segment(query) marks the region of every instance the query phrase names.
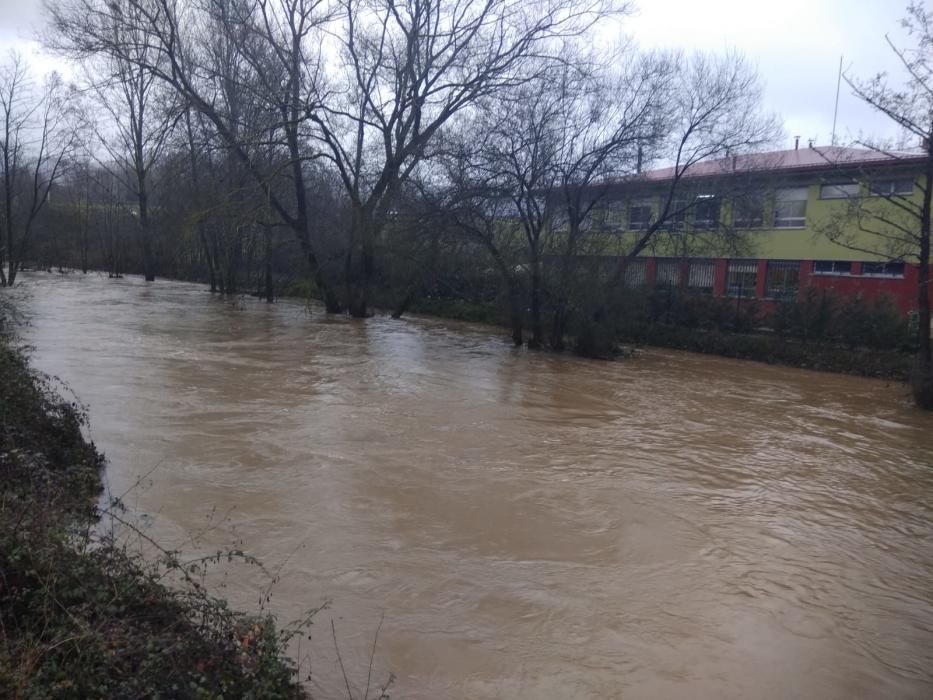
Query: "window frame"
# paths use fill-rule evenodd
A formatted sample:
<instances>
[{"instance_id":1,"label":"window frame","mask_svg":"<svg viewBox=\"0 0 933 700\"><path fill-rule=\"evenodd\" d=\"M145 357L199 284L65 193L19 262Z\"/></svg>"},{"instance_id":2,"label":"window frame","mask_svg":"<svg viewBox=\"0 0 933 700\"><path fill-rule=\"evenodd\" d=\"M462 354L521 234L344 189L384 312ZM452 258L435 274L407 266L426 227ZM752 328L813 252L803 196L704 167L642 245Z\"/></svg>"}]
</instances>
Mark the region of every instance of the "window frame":
<instances>
[{"instance_id":1,"label":"window frame","mask_svg":"<svg viewBox=\"0 0 933 700\"><path fill-rule=\"evenodd\" d=\"M790 260L767 260L764 298L779 301L793 301L799 297L800 287L800 272L801 265L800 261ZM775 294L772 284L772 273L783 273L780 293ZM792 289L788 287L787 280L788 273L793 273L795 277L795 284Z\"/></svg>"},{"instance_id":2,"label":"window frame","mask_svg":"<svg viewBox=\"0 0 933 700\"><path fill-rule=\"evenodd\" d=\"M713 194L706 195L698 195L692 207L693 219L692 228L698 230L715 230L719 228L722 216L721 205L721 198ZM714 207L715 214L715 218L705 218L701 219L698 215L703 205Z\"/></svg>"},{"instance_id":3,"label":"window frame","mask_svg":"<svg viewBox=\"0 0 933 700\"><path fill-rule=\"evenodd\" d=\"M819 197L820 200L846 200L859 197L861 192L861 184L857 181L847 181L843 182L829 182L820 184ZM840 190L846 187L855 187L855 193L845 193L830 195L826 195L827 188L836 188Z\"/></svg>"},{"instance_id":4,"label":"window frame","mask_svg":"<svg viewBox=\"0 0 933 700\"><path fill-rule=\"evenodd\" d=\"M807 213L809 197L809 186L795 187L777 188L774 194L773 217L773 229L804 229L807 225ZM783 203L803 203L803 216L778 217L778 207ZM780 192L801 191L806 195L799 199L781 198ZM789 223L779 223L779 219L784 219Z\"/></svg>"},{"instance_id":5,"label":"window frame","mask_svg":"<svg viewBox=\"0 0 933 700\"><path fill-rule=\"evenodd\" d=\"M599 228L609 233L620 233L625 231L628 221L625 202L621 200L607 200L599 210ZM593 216L595 209L589 213Z\"/></svg>"},{"instance_id":6,"label":"window frame","mask_svg":"<svg viewBox=\"0 0 933 700\"><path fill-rule=\"evenodd\" d=\"M692 208L688 200L679 199L671 202L670 212L664 227L668 232L683 232L687 230L688 218Z\"/></svg>"},{"instance_id":7,"label":"window frame","mask_svg":"<svg viewBox=\"0 0 933 700\"><path fill-rule=\"evenodd\" d=\"M627 231L646 231L649 229L654 211L653 203L650 201L638 200L633 201L629 204L625 223ZM637 227L633 225L632 212L638 209L647 209L648 214L643 224Z\"/></svg>"},{"instance_id":8,"label":"window frame","mask_svg":"<svg viewBox=\"0 0 933 700\"><path fill-rule=\"evenodd\" d=\"M692 292L712 295L715 289L716 267L716 260L707 258L689 259L688 264L686 280L686 288ZM701 281L705 283L702 285L697 283Z\"/></svg>"},{"instance_id":9,"label":"window frame","mask_svg":"<svg viewBox=\"0 0 933 700\"><path fill-rule=\"evenodd\" d=\"M738 229L759 229L764 227L765 223L765 199L764 194L759 192L750 197L732 198L732 218L733 226ZM746 215L753 207L757 213L756 217L750 218L739 216L740 212ZM754 203L754 207L748 206Z\"/></svg>"},{"instance_id":10,"label":"window frame","mask_svg":"<svg viewBox=\"0 0 933 700\"><path fill-rule=\"evenodd\" d=\"M846 276L852 276L852 261L822 260L814 260L811 274L821 276L835 276L839 277ZM833 269L829 271L821 271L816 268L820 264L825 264L828 263L832 265ZM846 265L846 270L844 271L834 269L838 265Z\"/></svg>"},{"instance_id":11,"label":"window frame","mask_svg":"<svg viewBox=\"0 0 933 700\"><path fill-rule=\"evenodd\" d=\"M901 178L888 178L872 181L869 185L869 195L876 197L883 197L887 198L892 196L909 197L913 195L915 183L915 178L911 177L905 177ZM910 187L909 191L897 191L897 183L910 182ZM878 191L877 186L882 184L893 184L891 191Z\"/></svg>"},{"instance_id":12,"label":"window frame","mask_svg":"<svg viewBox=\"0 0 933 700\"><path fill-rule=\"evenodd\" d=\"M622 271L622 282L624 288L635 289L642 287L648 284L647 271L648 266L646 258L636 258L627 260L623 263L624 267Z\"/></svg>"},{"instance_id":13,"label":"window frame","mask_svg":"<svg viewBox=\"0 0 933 700\"><path fill-rule=\"evenodd\" d=\"M679 287L682 283L682 262L680 258L655 258L655 284L671 287ZM661 280L662 270L674 272L670 275L671 279Z\"/></svg>"},{"instance_id":14,"label":"window frame","mask_svg":"<svg viewBox=\"0 0 933 700\"><path fill-rule=\"evenodd\" d=\"M866 277L886 279L901 279L905 277L906 269L906 264L902 261L887 261L883 262L873 261L866 261L862 263L862 276ZM867 272L865 267L873 266L881 266L882 272ZM886 271L889 266L896 266L900 271L890 272Z\"/></svg>"},{"instance_id":15,"label":"window frame","mask_svg":"<svg viewBox=\"0 0 933 700\"><path fill-rule=\"evenodd\" d=\"M740 260L728 260L726 268L726 283L725 296L730 298L749 299L757 299L758 270L758 261ZM753 282L751 286L742 285L737 288L741 290L749 290L751 293L734 293L730 279L734 271L738 275L752 275ZM734 270L733 266L737 267L741 266L746 269Z\"/></svg>"}]
</instances>

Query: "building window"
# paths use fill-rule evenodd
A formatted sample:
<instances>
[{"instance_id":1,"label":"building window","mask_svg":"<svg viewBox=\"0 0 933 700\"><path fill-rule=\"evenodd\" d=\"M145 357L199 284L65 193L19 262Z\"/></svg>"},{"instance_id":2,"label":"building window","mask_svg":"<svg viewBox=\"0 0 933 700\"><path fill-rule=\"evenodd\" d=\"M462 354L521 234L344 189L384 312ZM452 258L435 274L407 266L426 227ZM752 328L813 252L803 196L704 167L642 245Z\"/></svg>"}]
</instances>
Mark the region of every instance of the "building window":
<instances>
[{"instance_id":1,"label":"building window","mask_svg":"<svg viewBox=\"0 0 933 700\"><path fill-rule=\"evenodd\" d=\"M619 232L624 230L624 202L618 201L610 201L605 203L600 215L601 223L601 227L605 230L611 232Z\"/></svg>"},{"instance_id":2,"label":"building window","mask_svg":"<svg viewBox=\"0 0 933 700\"><path fill-rule=\"evenodd\" d=\"M905 265L903 262L864 262L862 265L862 274L866 276L883 277L900 278L904 277Z\"/></svg>"},{"instance_id":3,"label":"building window","mask_svg":"<svg viewBox=\"0 0 933 700\"><path fill-rule=\"evenodd\" d=\"M746 196L738 197L733 201L733 220L735 228L744 229L759 228L763 225L764 217L764 197L759 193L754 193Z\"/></svg>"},{"instance_id":4,"label":"building window","mask_svg":"<svg viewBox=\"0 0 933 700\"><path fill-rule=\"evenodd\" d=\"M845 183L825 184L820 187L820 199L845 199L857 197L860 191L860 185L856 182Z\"/></svg>"},{"instance_id":5,"label":"building window","mask_svg":"<svg viewBox=\"0 0 933 700\"><path fill-rule=\"evenodd\" d=\"M642 286L647 282L647 260L630 260L625 262L624 275L624 286L631 288Z\"/></svg>"},{"instance_id":6,"label":"building window","mask_svg":"<svg viewBox=\"0 0 933 700\"><path fill-rule=\"evenodd\" d=\"M847 261L822 261L814 261L813 274L820 275L847 275L851 274L851 263Z\"/></svg>"},{"instance_id":7,"label":"building window","mask_svg":"<svg viewBox=\"0 0 933 700\"><path fill-rule=\"evenodd\" d=\"M713 261L701 260L693 260L689 262L688 283L688 287L693 290L711 294L714 290L715 268L715 264Z\"/></svg>"},{"instance_id":8,"label":"building window","mask_svg":"<svg viewBox=\"0 0 933 700\"><path fill-rule=\"evenodd\" d=\"M774 228L801 228L806 226L807 191L806 186L797 188L786 188L775 190L775 209Z\"/></svg>"},{"instance_id":9,"label":"building window","mask_svg":"<svg viewBox=\"0 0 933 700\"><path fill-rule=\"evenodd\" d=\"M652 215L652 207L650 203L640 202L636 203L632 203L629 208L629 225L628 227L630 231L642 231L647 230L650 224Z\"/></svg>"},{"instance_id":10,"label":"building window","mask_svg":"<svg viewBox=\"0 0 933 700\"><path fill-rule=\"evenodd\" d=\"M903 196L912 196L914 183L913 178L899 178L897 179L881 180L872 182L870 188L872 195L881 196L890 196L894 195Z\"/></svg>"},{"instance_id":11,"label":"building window","mask_svg":"<svg viewBox=\"0 0 933 700\"><path fill-rule=\"evenodd\" d=\"M678 259L658 259L656 265L656 284L667 286L678 286L680 283L681 261Z\"/></svg>"},{"instance_id":12,"label":"building window","mask_svg":"<svg viewBox=\"0 0 933 700\"><path fill-rule=\"evenodd\" d=\"M753 298L756 294L758 262L754 261L729 261L728 265L727 284L727 294L732 297Z\"/></svg>"},{"instance_id":13,"label":"building window","mask_svg":"<svg viewBox=\"0 0 933 700\"><path fill-rule=\"evenodd\" d=\"M718 228L720 217L720 200L712 195L700 195L697 200L694 210L694 220L693 225L695 229L712 230Z\"/></svg>"},{"instance_id":14,"label":"building window","mask_svg":"<svg viewBox=\"0 0 933 700\"><path fill-rule=\"evenodd\" d=\"M800 265L799 261L768 261L767 266L766 291L765 296L769 298L784 300L793 300L798 297L799 289Z\"/></svg>"},{"instance_id":15,"label":"building window","mask_svg":"<svg viewBox=\"0 0 933 700\"><path fill-rule=\"evenodd\" d=\"M689 202L681 200L671 202L666 228L670 231L684 231L686 227L687 215L690 206Z\"/></svg>"}]
</instances>

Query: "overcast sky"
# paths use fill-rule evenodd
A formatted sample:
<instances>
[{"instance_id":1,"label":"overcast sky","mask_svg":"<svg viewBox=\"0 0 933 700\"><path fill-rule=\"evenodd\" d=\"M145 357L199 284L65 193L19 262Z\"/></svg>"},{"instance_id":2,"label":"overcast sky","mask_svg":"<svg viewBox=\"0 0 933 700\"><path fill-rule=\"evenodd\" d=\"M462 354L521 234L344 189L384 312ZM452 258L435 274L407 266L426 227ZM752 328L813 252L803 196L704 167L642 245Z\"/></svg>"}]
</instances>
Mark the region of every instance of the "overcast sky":
<instances>
[{"instance_id":1,"label":"overcast sky","mask_svg":"<svg viewBox=\"0 0 933 700\"><path fill-rule=\"evenodd\" d=\"M635 14L622 22L624 30L644 47L720 50L737 49L756 64L765 86L766 108L784 119L787 148L792 146L794 136L800 136L802 145L812 138L821 146L830 143L833 111L840 55L844 57L844 68L850 75L865 76L884 70L899 78L898 65L884 39L886 33L903 46L906 42L900 23L907 0L643 0L639 0ZM40 53L37 44L30 40L42 19L41 0L0 0L0 46L5 51L14 46L31 56L34 63L46 68L55 63ZM837 142L848 143L860 135L894 137L897 132L885 119L875 114L854 99L843 83L839 106Z\"/></svg>"}]
</instances>

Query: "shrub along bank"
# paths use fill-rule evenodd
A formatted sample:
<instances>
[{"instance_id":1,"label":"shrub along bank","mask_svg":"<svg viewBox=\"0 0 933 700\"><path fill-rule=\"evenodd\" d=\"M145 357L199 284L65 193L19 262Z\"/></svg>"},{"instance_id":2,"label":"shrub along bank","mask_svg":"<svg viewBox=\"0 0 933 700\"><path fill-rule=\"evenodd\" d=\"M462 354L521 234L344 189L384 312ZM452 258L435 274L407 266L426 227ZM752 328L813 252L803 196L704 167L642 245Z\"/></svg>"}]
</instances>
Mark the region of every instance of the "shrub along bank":
<instances>
[{"instance_id":1,"label":"shrub along bank","mask_svg":"<svg viewBox=\"0 0 933 700\"><path fill-rule=\"evenodd\" d=\"M288 634L277 631L271 618L242 615L206 593L189 565L182 564L175 553L167 552L157 561L144 560L95 527L103 457L81 434L83 415L78 405L62 400L46 379L32 370L23 354L11 346L9 337L0 333L0 698L303 698L292 661L284 654ZM169 587L162 583L168 578L178 582Z\"/></svg>"},{"instance_id":2,"label":"shrub along bank","mask_svg":"<svg viewBox=\"0 0 933 700\"><path fill-rule=\"evenodd\" d=\"M914 370L917 329L911 326L910 318L898 313L887 298L865 301L859 298L844 299L814 291L800 300L778 303L770 313L763 313L755 300L715 298L707 295L683 293L659 287L646 287L618 292L611 304L584 299L574 311L566 344L584 357L608 358L617 354L621 345L655 346L832 372L907 381ZM505 325L508 316L500 305L437 297L417 300L410 311L459 320Z\"/></svg>"}]
</instances>

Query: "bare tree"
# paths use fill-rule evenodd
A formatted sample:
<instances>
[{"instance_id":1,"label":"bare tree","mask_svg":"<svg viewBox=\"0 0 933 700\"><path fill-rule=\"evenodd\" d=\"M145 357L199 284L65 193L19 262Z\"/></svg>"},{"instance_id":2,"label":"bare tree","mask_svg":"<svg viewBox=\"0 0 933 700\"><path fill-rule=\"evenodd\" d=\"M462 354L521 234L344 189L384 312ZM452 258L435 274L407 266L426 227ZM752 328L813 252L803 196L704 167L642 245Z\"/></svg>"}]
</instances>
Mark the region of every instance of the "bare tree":
<instances>
[{"instance_id":1,"label":"bare tree","mask_svg":"<svg viewBox=\"0 0 933 700\"><path fill-rule=\"evenodd\" d=\"M516 347L523 345L526 298L524 287L524 273L525 247L514 225L516 211L510 189L506 190L496 178L490 177L484 167L482 149L477 147L476 131L460 127L456 133L446 135L440 170L433 187L423 185L422 194L426 207L434 213L438 228L444 226L455 233L479 244L489 256L505 288L512 340Z\"/></svg>"},{"instance_id":2,"label":"bare tree","mask_svg":"<svg viewBox=\"0 0 933 700\"><path fill-rule=\"evenodd\" d=\"M315 250L315 227L308 210L306 162L310 156L304 131L309 109L319 102L320 28L329 18L324 0L195 0L185 3L174 0L123 0L119 5L133 11L117 11L118 4L103 0L62 0L50 6L53 34L47 42L76 56L107 55L137 63L173 89L194 110L203 115L235 157L263 191L271 207L296 236L328 311L338 312L342 308ZM218 77L246 81L248 75L248 88L275 116L275 138L286 159L283 171L268 172L268 152L256 142L267 137L268 124L259 131L242 128L223 102L218 100ZM227 57L238 62L245 73L219 75L210 50L222 36ZM145 37L146 54L141 54L122 38L138 33ZM116 35L109 29L116 24L124 29ZM276 185L286 181L287 191Z\"/></svg>"},{"instance_id":3,"label":"bare tree","mask_svg":"<svg viewBox=\"0 0 933 700\"><path fill-rule=\"evenodd\" d=\"M156 263L153 250L151 211L152 174L163 154L178 111L172 108L170 98L147 64L159 60L154 49L149 45L140 27L141 19L137 7L114 4L115 17L111 27L114 41L127 47L127 55L104 55L87 66L85 73L98 104L110 122L97 130L98 139L109 157L104 166L111 168L124 187L135 198L145 280L155 281ZM130 15L129 21L123 21L123 14Z\"/></svg>"},{"instance_id":4,"label":"bare tree","mask_svg":"<svg viewBox=\"0 0 933 700\"><path fill-rule=\"evenodd\" d=\"M540 54L554 54L561 41L580 35L610 9L601 0L541 2L533 0L488 0L479 3L462 0L413 0L402 5L388 0L341 0L340 26L333 34L350 84L343 93L333 92L307 113L318 128L317 137L339 174L352 208L345 265L346 292L350 314L359 318L368 314L369 290L375 266L375 242L384 230L388 214L403 183L423 159L432 140L451 118L499 91L526 82L541 63Z\"/></svg>"},{"instance_id":5,"label":"bare tree","mask_svg":"<svg viewBox=\"0 0 933 700\"><path fill-rule=\"evenodd\" d=\"M919 264L917 298L919 325L918 367L913 382L915 399L924 407L933 408L933 361L931 357L930 260L931 215L933 211L933 14L920 2L910 2L902 24L917 43L911 48L898 47L886 36L887 43L905 71L905 82L893 86L888 74L880 73L865 80L845 74L844 79L857 97L893 121L922 146L919 152L896 151L886 144L864 141L859 144L873 149L890 164L907 163L915 167L919 161L923 171L919 177L909 176L909 187L899 188L896 180L864 168L859 171L858 178L874 197L849 197L845 213L823 227L823 233L837 243L847 248L893 260L916 259ZM914 193L914 185L919 192L919 198Z\"/></svg>"},{"instance_id":6,"label":"bare tree","mask_svg":"<svg viewBox=\"0 0 933 700\"><path fill-rule=\"evenodd\" d=\"M551 313L549 345L562 350L570 314L583 312L574 307L574 292L581 266L609 253L630 258L640 255L678 219L700 204L690 178L699 163L753 149L775 137L775 121L759 114L760 92L754 72L736 55L720 57L642 54L630 48L612 53L622 64L611 73L594 67L605 63L595 56L565 54L562 63L543 68L539 79L523 83L491 100L470 130L461 127L462 137L456 157L461 165L452 189L460 188L467 202L484 192L501 218L493 230L475 205L468 228L495 258L504 259L520 238L525 251L519 268L527 278L528 306L531 331L530 348L545 345L543 309L546 304ZM608 225L611 208L648 187L659 202L641 233L621 235L622 227ZM746 187L731 169L713 183L720 198ZM672 163L665 179L646 183L640 173L647 164L658 161ZM515 270L501 266L506 287L520 289ZM724 227L718 225L700 233L731 240ZM615 265L617 276L621 277L624 265ZM592 279L584 284L591 292ZM607 278L607 289L616 286Z\"/></svg>"},{"instance_id":7,"label":"bare tree","mask_svg":"<svg viewBox=\"0 0 933 700\"><path fill-rule=\"evenodd\" d=\"M659 154L659 160L671 163L666 175L657 213L625 253L630 258L639 255L657 234L667 229L671 223L696 206L697 200L690 196L690 179L699 163L756 151L776 140L781 130L774 117L761 113L762 89L757 74L739 54L729 53L720 56L698 53L688 57L682 55L675 57L674 73L675 79L670 85L668 121L664 126L667 135L666 144ZM737 175L727 167L721 174L727 179Z\"/></svg>"},{"instance_id":8,"label":"bare tree","mask_svg":"<svg viewBox=\"0 0 933 700\"><path fill-rule=\"evenodd\" d=\"M574 288L572 276L584 231L592 230L593 215L605 202L613 182L637 174L643 163L656 157L664 140L664 118L667 110L674 65L670 57L663 54L638 54L631 46L621 46L614 50L618 68L611 72L603 70L581 75L581 65L587 64L579 60L568 62L553 85L559 92L560 105L555 160L557 173L556 190L548 195L555 203L563 230L557 253L558 269L553 285L552 303L553 311L550 344L553 349L562 351ZM589 246L591 252L605 252Z\"/></svg>"},{"instance_id":9,"label":"bare tree","mask_svg":"<svg viewBox=\"0 0 933 700\"><path fill-rule=\"evenodd\" d=\"M539 81L532 81L517 87L510 98L490 101L472 136L482 147L479 152L478 166L480 174L504 196L508 203L503 220L517 225L526 250L525 265L527 270L531 335L527 346L538 349L544 345L543 302L544 286L543 257L555 210L560 205L554 196L560 181L558 154L564 91L546 90L547 77ZM507 224L500 227L499 237L512 237Z\"/></svg>"},{"instance_id":10,"label":"bare tree","mask_svg":"<svg viewBox=\"0 0 933 700\"><path fill-rule=\"evenodd\" d=\"M41 87L34 84L25 61L18 54L11 54L0 70L0 167L3 188L2 213L3 230L0 240L0 286L13 286L38 217L47 203L53 186L63 174L69 159L78 145L77 123L69 95L60 77L53 72ZM5 258L6 271L2 270Z\"/></svg>"}]
</instances>

